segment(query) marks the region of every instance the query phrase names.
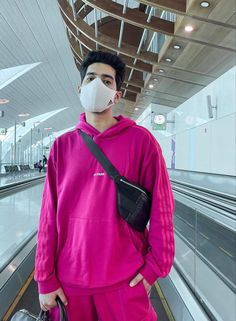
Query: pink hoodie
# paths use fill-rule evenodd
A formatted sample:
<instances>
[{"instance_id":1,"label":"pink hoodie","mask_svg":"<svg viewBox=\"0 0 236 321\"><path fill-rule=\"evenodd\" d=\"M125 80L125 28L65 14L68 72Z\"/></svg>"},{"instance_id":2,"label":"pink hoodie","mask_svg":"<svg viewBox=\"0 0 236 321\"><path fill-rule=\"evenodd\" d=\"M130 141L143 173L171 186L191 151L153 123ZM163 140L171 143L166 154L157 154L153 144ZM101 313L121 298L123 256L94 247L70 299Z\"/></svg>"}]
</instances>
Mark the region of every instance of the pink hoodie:
<instances>
[{"instance_id":1,"label":"pink hoodie","mask_svg":"<svg viewBox=\"0 0 236 321\"><path fill-rule=\"evenodd\" d=\"M116 117L117 123L102 133L86 122L85 114L80 114L80 123L76 126L91 136L122 176L133 182L137 183L152 192L152 206L149 231L139 232L131 228L121 217L116 208L116 192L114 183L88 149L76 129L63 135L56 139L51 149L48 161L48 171L44 187L38 234L37 248L35 266L35 279L38 283L40 293L45 294L56 290L61 286L70 289L95 289L113 285L126 280L130 280L140 272L149 283L153 284L157 278L166 276L169 272L173 262L174 254L174 238L172 221L174 210L174 200L167 170L160 146L151 133L131 120L122 116Z\"/></svg>"}]
</instances>

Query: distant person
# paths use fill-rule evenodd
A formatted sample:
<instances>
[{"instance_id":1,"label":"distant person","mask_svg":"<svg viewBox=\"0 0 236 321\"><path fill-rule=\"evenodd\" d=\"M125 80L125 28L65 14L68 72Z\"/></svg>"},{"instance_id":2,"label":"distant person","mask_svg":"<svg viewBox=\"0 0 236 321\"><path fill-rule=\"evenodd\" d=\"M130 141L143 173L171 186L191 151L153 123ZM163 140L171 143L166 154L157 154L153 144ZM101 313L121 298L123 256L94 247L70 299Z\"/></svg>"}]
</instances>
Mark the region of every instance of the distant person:
<instances>
[{"instance_id":1,"label":"distant person","mask_svg":"<svg viewBox=\"0 0 236 321\"><path fill-rule=\"evenodd\" d=\"M112 117L112 107L120 101L122 95L121 87L125 74L125 65L119 56L99 51L89 53L83 62L80 71L82 84L79 88L81 103L85 110L80 116L80 121L74 130L61 136L54 141L48 160L48 170L44 188L38 233L35 267L35 279L38 283L40 307L45 311L50 310L51 321L59 321L59 311L55 299L58 295L66 305L70 321L157 321L157 316L151 304L148 294L153 283L159 278L163 278L169 273L174 257L174 236L173 227L174 199L168 174L160 145L148 130L138 125L132 120L121 115L116 117ZM149 228L142 232L133 229L121 216L117 209L117 204L115 184L95 158L83 141L78 129L90 135L96 144L100 147L117 170L130 181L138 184L152 193L152 207Z\"/></svg>"},{"instance_id":2,"label":"distant person","mask_svg":"<svg viewBox=\"0 0 236 321\"><path fill-rule=\"evenodd\" d=\"M47 166L47 158L44 154L43 156L43 171L46 172Z\"/></svg>"},{"instance_id":3,"label":"distant person","mask_svg":"<svg viewBox=\"0 0 236 321\"><path fill-rule=\"evenodd\" d=\"M43 157L43 166L44 168L46 164L47 166L47 158L44 154Z\"/></svg>"},{"instance_id":4,"label":"distant person","mask_svg":"<svg viewBox=\"0 0 236 321\"><path fill-rule=\"evenodd\" d=\"M42 161L43 160L39 160L38 164L39 172L40 174L43 168Z\"/></svg>"}]
</instances>

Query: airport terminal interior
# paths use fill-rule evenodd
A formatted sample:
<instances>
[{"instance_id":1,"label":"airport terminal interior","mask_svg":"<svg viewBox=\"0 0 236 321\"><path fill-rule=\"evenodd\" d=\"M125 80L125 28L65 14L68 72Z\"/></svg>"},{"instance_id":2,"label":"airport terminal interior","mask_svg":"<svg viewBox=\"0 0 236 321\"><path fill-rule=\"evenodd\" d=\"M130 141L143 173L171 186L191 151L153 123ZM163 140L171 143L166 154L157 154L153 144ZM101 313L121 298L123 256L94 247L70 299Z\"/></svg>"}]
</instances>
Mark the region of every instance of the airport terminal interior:
<instances>
[{"instance_id":1,"label":"airport terminal interior","mask_svg":"<svg viewBox=\"0 0 236 321\"><path fill-rule=\"evenodd\" d=\"M112 106L113 116L122 115L131 119L151 133L160 145L167 169L175 201L174 218L175 255L173 265L167 277L157 279L150 292L150 299L160 321L236 321L236 219L236 4L235 0L31 0L0 0L0 321L10 321L15 312L24 309L37 316L40 311L37 284L34 279L36 240L44 183L48 170L47 161L53 142L66 133L74 130L84 110L81 104L79 90L81 83L79 70L83 60L90 51L105 51L119 56L125 64L125 78L121 88L122 96L121 101Z\"/></svg>"}]
</instances>

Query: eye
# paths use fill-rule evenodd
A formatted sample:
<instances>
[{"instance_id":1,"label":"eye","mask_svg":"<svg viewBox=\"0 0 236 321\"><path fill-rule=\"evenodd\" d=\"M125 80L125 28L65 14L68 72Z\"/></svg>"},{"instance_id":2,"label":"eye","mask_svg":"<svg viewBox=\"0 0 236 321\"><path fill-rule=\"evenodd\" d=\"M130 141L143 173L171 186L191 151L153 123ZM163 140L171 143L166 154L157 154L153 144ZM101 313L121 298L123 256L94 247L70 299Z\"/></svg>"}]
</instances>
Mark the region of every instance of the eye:
<instances>
[{"instance_id":1,"label":"eye","mask_svg":"<svg viewBox=\"0 0 236 321\"><path fill-rule=\"evenodd\" d=\"M103 80L103 82L106 86L110 86L112 84L110 80Z\"/></svg>"},{"instance_id":2,"label":"eye","mask_svg":"<svg viewBox=\"0 0 236 321\"><path fill-rule=\"evenodd\" d=\"M89 82L93 80L94 80L95 77L91 76L89 76L89 78L88 76L86 80Z\"/></svg>"}]
</instances>

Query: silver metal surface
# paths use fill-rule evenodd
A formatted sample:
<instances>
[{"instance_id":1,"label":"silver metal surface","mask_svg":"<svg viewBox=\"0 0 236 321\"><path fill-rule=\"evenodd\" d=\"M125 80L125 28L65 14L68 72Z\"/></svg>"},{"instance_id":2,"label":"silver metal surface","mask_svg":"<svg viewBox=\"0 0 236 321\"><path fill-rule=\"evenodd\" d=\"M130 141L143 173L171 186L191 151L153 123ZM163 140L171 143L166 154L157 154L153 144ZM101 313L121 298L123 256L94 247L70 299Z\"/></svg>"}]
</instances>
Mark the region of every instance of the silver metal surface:
<instances>
[{"instance_id":1,"label":"silver metal surface","mask_svg":"<svg viewBox=\"0 0 236 321\"><path fill-rule=\"evenodd\" d=\"M204 188L193 186L189 184L185 184L177 182L172 182L172 185L173 191L180 193L182 195L190 196L190 197L194 198L194 201L199 201L203 203L207 206L210 205L217 208L218 210L221 209L225 212L228 216L233 218L236 214L236 198L231 195L215 192L211 190Z\"/></svg>"},{"instance_id":2,"label":"silver metal surface","mask_svg":"<svg viewBox=\"0 0 236 321\"><path fill-rule=\"evenodd\" d=\"M22 250L8 265L0 274L0 320L2 318L18 293L28 278L30 274L34 269L34 265L35 251L36 241L35 236Z\"/></svg>"},{"instance_id":3,"label":"silver metal surface","mask_svg":"<svg viewBox=\"0 0 236 321\"><path fill-rule=\"evenodd\" d=\"M171 180L177 182L189 184L194 187L200 187L208 189L208 190L230 195L236 198L236 176L232 176L219 174L214 174L203 172L196 172L185 170L167 169Z\"/></svg>"},{"instance_id":4,"label":"silver metal surface","mask_svg":"<svg viewBox=\"0 0 236 321\"><path fill-rule=\"evenodd\" d=\"M206 314L203 309L185 283L181 277L177 272L173 266L168 277L164 279L159 279L158 283L159 283L167 301L173 315L176 321L210 321L209 317Z\"/></svg>"},{"instance_id":5,"label":"silver metal surface","mask_svg":"<svg viewBox=\"0 0 236 321\"><path fill-rule=\"evenodd\" d=\"M45 175L42 175L44 176L32 178L17 182L12 183L5 186L0 186L0 198L6 197L12 194L13 193L15 193L27 188L34 186L35 184L39 184L43 182L45 178Z\"/></svg>"}]
</instances>

